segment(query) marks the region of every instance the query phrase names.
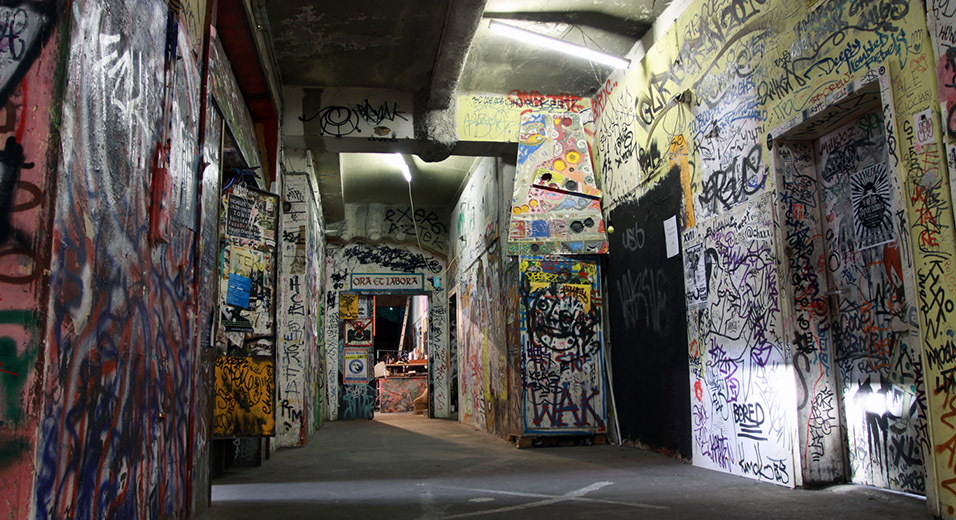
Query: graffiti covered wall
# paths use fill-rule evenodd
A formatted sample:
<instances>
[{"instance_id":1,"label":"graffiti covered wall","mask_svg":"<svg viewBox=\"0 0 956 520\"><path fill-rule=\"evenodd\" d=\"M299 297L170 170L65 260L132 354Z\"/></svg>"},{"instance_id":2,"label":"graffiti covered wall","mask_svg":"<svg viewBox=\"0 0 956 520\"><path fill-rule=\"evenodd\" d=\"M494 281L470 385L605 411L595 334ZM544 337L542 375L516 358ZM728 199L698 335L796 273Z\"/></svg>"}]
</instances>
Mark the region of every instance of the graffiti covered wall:
<instances>
[{"instance_id":1,"label":"graffiti covered wall","mask_svg":"<svg viewBox=\"0 0 956 520\"><path fill-rule=\"evenodd\" d=\"M735 260L743 245L707 238L707 233L727 224L726 215L751 204L770 192L790 197L800 185L777 186L771 171L774 134L796 127L879 77L889 171L903 192L895 218L905 226L899 241L903 277L912 264L915 299L905 311L908 334L919 335L927 382L926 399L935 465L940 479L931 508L951 517L956 509L956 475L952 461L954 430L945 418L950 406L952 357L947 355L954 310L947 292L956 276L949 264L953 253L952 204L945 168L938 106L936 70L946 70L945 54L939 52L935 66L923 6L903 0L883 0L866 3L838 0L811 3L786 0L754 0L749 2L697 0L663 33L638 66L633 66L609 93L603 93L594 155L610 207L641 197L667 172L666 145L683 135L691 152L688 172L682 179L686 211L695 217L687 223L682 250L686 262L693 262L684 277L703 286L714 281L706 266L723 266L718 243ZM709 333L696 317L715 310L709 296L688 294L688 305L702 308L689 314L691 370L703 369L700 392L692 392L692 405L707 408L693 415L694 424L711 422L719 411L703 401L709 376L713 382L734 366L721 360L729 350L699 341ZM775 468L771 461L756 462L751 442L725 447L717 438L704 441L695 430L695 462L779 482L794 469ZM821 415L801 412L801 423L820 425L818 432L801 437L793 430L772 438L776 447L759 452L762 458L777 457L791 461L832 444L836 404L828 404L824 385L818 395ZM769 350L757 343L750 346L759 350L748 362L759 367L783 354L785 363L793 345L780 328L767 337ZM890 423L877 418L885 412L912 419L920 399L917 385L915 406L908 396L884 411L876 411L867 435L882 442ZM787 251L787 241L801 242L786 225L774 246L753 253L759 257ZM918 372L919 357L901 347L891 357L890 365L903 358L902 371ZM836 112L813 120L821 135L848 114ZM765 215L756 220L755 234L777 236L773 219ZM943 1L929 7L930 19L943 20L951 10ZM787 283L785 290L809 290L806 305L822 300L808 285ZM790 391L788 382L770 389L767 398L782 399ZM889 445L890 458L915 455L907 440L901 451ZM739 418L749 425L756 418L749 404L736 402L747 407ZM779 428L769 410L763 409L765 426ZM738 307L764 305L760 297L741 301ZM940 23L935 36L947 37L946 23ZM802 330L803 324L786 322L784 329ZM815 354L816 375L827 375ZM885 386L873 379L868 386L878 392ZM827 332L808 328L816 337L826 339ZM758 306L764 316L778 310ZM729 421L734 410L725 408L721 411ZM818 476L832 473L832 469L819 468ZM796 451L786 449L793 441L800 445ZM716 250L708 263L705 250Z\"/></svg>"},{"instance_id":2,"label":"graffiti covered wall","mask_svg":"<svg viewBox=\"0 0 956 520\"><path fill-rule=\"evenodd\" d=\"M209 57L209 91L217 106L226 122L227 128L235 140L243 159L249 167L254 167L259 165L261 161L257 146L253 120L233 72L232 66L220 40L214 31L213 36L210 40Z\"/></svg>"},{"instance_id":3,"label":"graffiti covered wall","mask_svg":"<svg viewBox=\"0 0 956 520\"><path fill-rule=\"evenodd\" d=\"M220 172L222 165L222 136L224 131L223 120L215 108L208 89L206 95L206 122L202 153L204 167L200 176L199 225L197 231L200 235L198 242L197 337L199 356L198 379L204 383L196 393L195 419L196 433L194 457L197 470L194 485L197 490L209 489L211 479L209 459L212 442L212 423L214 396L215 359L216 355L215 340L217 333L219 310L219 298L204 298L199 295L217 294L219 287L219 240ZM194 493L194 511L199 512L208 505L207 493Z\"/></svg>"},{"instance_id":4,"label":"graffiti covered wall","mask_svg":"<svg viewBox=\"0 0 956 520\"><path fill-rule=\"evenodd\" d=\"M307 204L309 224L306 240L306 259L308 271L310 275L306 289L307 313L307 323L309 342L308 350L310 373L307 378L307 382L311 382L311 390L312 404L306 403L306 410L309 411L307 427L309 436L319 428L324 416L323 411L328 405L324 400L326 383L324 364L324 345L321 335L322 331L323 297L322 290L325 278L325 227L319 190L312 176L312 201Z\"/></svg>"},{"instance_id":5,"label":"graffiti covered wall","mask_svg":"<svg viewBox=\"0 0 956 520\"><path fill-rule=\"evenodd\" d=\"M35 391L44 378L39 362L43 354L45 318L46 278L42 273L49 265L50 234L46 232L53 207L54 179L57 163L57 128L65 58L59 43L69 25L58 23L63 18L56 2L51 1L0 8L0 20L17 20L20 30L11 40L20 52L3 52L0 70L0 138L4 143L0 159L0 518L26 518L33 498L32 484L36 473L35 456L37 444L35 433L42 413L40 395Z\"/></svg>"},{"instance_id":6,"label":"graffiti covered wall","mask_svg":"<svg viewBox=\"0 0 956 520\"><path fill-rule=\"evenodd\" d=\"M448 227L449 213L447 208L438 207L418 206L414 210L408 205L386 205L373 203L363 204L350 203L345 205L345 220L330 227L340 232L339 237L345 241L360 240L375 244L382 242L391 243L416 243L416 230L422 247L444 254L448 251Z\"/></svg>"},{"instance_id":7,"label":"graffiti covered wall","mask_svg":"<svg viewBox=\"0 0 956 520\"><path fill-rule=\"evenodd\" d=\"M910 334L910 297L905 288L897 218L887 153L883 112L878 110L855 118L820 139L817 146L817 166L821 187L825 247L829 254L826 267L838 298L830 302L834 319L835 359L838 365L849 451L849 468L853 481L913 493L924 494L923 446L926 440L924 389L922 375L911 368L920 364L917 336Z\"/></svg>"},{"instance_id":8,"label":"graffiti covered wall","mask_svg":"<svg viewBox=\"0 0 956 520\"><path fill-rule=\"evenodd\" d=\"M503 333L504 318L501 305L500 256L495 252L481 255L462 275L458 284L460 308L458 323L459 340L460 420L477 428L503 436L514 430L507 415L509 395L514 396L515 389L509 388L507 374L515 368L508 363Z\"/></svg>"},{"instance_id":9,"label":"graffiti covered wall","mask_svg":"<svg viewBox=\"0 0 956 520\"><path fill-rule=\"evenodd\" d=\"M320 135L338 138L348 137L371 141L391 141L411 139L414 135L414 107L411 94L394 91L367 89L326 89L321 95L317 108L307 110L298 118L304 123L312 123L319 130Z\"/></svg>"},{"instance_id":10,"label":"graffiti covered wall","mask_svg":"<svg viewBox=\"0 0 956 520\"><path fill-rule=\"evenodd\" d=\"M956 428L949 419L956 402L956 356L951 355L954 351L954 307L951 294L956 287L956 277L951 268L954 251L953 223L950 217L956 209L956 177L956 54L956 5L942 0L927 1L926 7L935 55L939 107L942 113L941 124L937 125L935 110L929 112L930 130L940 129L925 146L917 146L925 140L919 128L925 128L916 117L903 123L901 135L907 148L899 157L907 164L910 174L907 179L911 233L915 254L923 259L918 265L920 320L924 357L923 364L930 408L930 432L933 443L934 462L938 480L939 513L948 518L956 517ZM924 106L920 105L901 115L907 118L911 113L926 114ZM944 150L949 172L946 176L939 156ZM941 135L944 148L940 148L936 142L936 135ZM947 198L946 177L950 182Z\"/></svg>"},{"instance_id":11,"label":"graffiti covered wall","mask_svg":"<svg viewBox=\"0 0 956 520\"><path fill-rule=\"evenodd\" d=\"M782 337L781 310L772 227L772 194L768 193L723 215L703 222L684 233L686 279L695 281L686 285L688 306L690 310L689 339L692 429L694 464L789 486L795 485L793 459L795 414L793 377Z\"/></svg>"},{"instance_id":12,"label":"graffiti covered wall","mask_svg":"<svg viewBox=\"0 0 956 520\"><path fill-rule=\"evenodd\" d=\"M775 149L778 181L780 187L781 229L788 253L781 270L782 284L792 296L781 301L785 315L791 315L792 356L797 382L797 404L800 465L806 485L844 480L844 449L842 441L840 399L833 359L833 337L829 317L829 303L827 299L828 275L822 258L826 258L821 225L821 197L815 169L812 142L784 143Z\"/></svg>"},{"instance_id":13,"label":"graffiti covered wall","mask_svg":"<svg viewBox=\"0 0 956 520\"><path fill-rule=\"evenodd\" d=\"M458 371L460 384L459 421L482 430L502 436L519 433L519 428L509 403L520 399L520 385L515 385L511 376L518 373L518 356L510 356L504 333L504 312L502 288L502 261L498 231L502 212L501 203L510 199L500 195L504 189L510 196L511 186L500 187L498 166L493 159L485 159L475 167L452 214L452 224L454 252L459 267L456 272L454 284L458 297Z\"/></svg>"},{"instance_id":14,"label":"graffiti covered wall","mask_svg":"<svg viewBox=\"0 0 956 520\"><path fill-rule=\"evenodd\" d=\"M310 289L321 272L311 270L317 266L308 247L319 246L313 241L317 231L311 228L317 223L311 218L317 211L309 175L287 173L284 177L279 250L277 341L277 420L279 424L276 441L279 447L304 445L315 425L310 426L311 418L315 416L314 408L317 371L317 345L312 321L317 318L313 303L307 300Z\"/></svg>"},{"instance_id":15,"label":"graffiti covered wall","mask_svg":"<svg viewBox=\"0 0 956 520\"><path fill-rule=\"evenodd\" d=\"M516 143L519 139L521 114L526 111L559 112L569 112L579 115L589 139L594 136L592 103L590 99L584 98L566 93L560 94L543 94L535 90L529 91L514 89L506 95L471 93L459 95L457 101L456 121L460 141L510 142Z\"/></svg>"},{"instance_id":16,"label":"graffiti covered wall","mask_svg":"<svg viewBox=\"0 0 956 520\"><path fill-rule=\"evenodd\" d=\"M165 1L73 1L66 90L58 171L51 268L51 298L43 381L44 409L39 431L35 501L37 518L187 516L191 501L192 397L196 388L196 352L190 312L194 274L193 234L186 225L170 226L161 243L150 232L150 196L154 174L166 159L165 210L171 222L181 223L193 218L198 160L198 67L188 51L176 67L176 47L191 45L169 20ZM167 137L171 148L161 149Z\"/></svg>"}]
</instances>

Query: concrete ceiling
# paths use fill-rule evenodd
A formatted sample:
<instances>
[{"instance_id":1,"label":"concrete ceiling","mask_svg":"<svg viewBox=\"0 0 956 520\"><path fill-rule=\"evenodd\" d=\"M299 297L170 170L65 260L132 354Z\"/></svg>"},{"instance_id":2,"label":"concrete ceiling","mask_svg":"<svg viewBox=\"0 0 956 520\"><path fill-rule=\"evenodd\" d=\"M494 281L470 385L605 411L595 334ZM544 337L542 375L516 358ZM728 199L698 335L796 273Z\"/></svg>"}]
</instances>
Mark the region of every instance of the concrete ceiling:
<instances>
[{"instance_id":1,"label":"concrete ceiling","mask_svg":"<svg viewBox=\"0 0 956 520\"><path fill-rule=\"evenodd\" d=\"M347 172L342 178L342 190L345 201L349 203L408 203L408 186L392 154L362 153L341 154L341 171ZM443 161L428 163L415 156L407 156L412 178L411 186L415 204L423 206L440 206L448 204L451 197L455 195L477 158L472 157L452 156Z\"/></svg>"},{"instance_id":2,"label":"concrete ceiling","mask_svg":"<svg viewBox=\"0 0 956 520\"><path fill-rule=\"evenodd\" d=\"M366 88L404 91L413 97L418 121L427 110L429 120L454 121L455 98L459 92L506 93L516 89L552 94L593 95L612 71L607 67L491 34L487 25L493 18L574 43L624 57L668 4L669 0L418 0L382 1L272 0L266 3L272 42L284 85L306 89ZM305 134L304 140L317 158L317 165L338 163L320 182L327 223L344 219L343 203L360 202L407 203L407 190L399 174L397 187L390 184L398 173L386 171L380 158L331 153ZM433 169L417 158L422 182L413 182L416 204L451 205L460 185L463 165L472 165L472 158L454 159ZM455 144L416 129L416 140L423 142L422 150L405 149L437 162L455 151ZM379 144L360 151L383 151ZM433 150L435 141L440 144L438 153L424 153Z\"/></svg>"},{"instance_id":3,"label":"concrete ceiling","mask_svg":"<svg viewBox=\"0 0 956 520\"><path fill-rule=\"evenodd\" d=\"M371 1L286 0L267 2L275 49L284 84L311 87L358 87L399 90L412 92L427 82L434 66L449 5L449 0Z\"/></svg>"},{"instance_id":4,"label":"concrete ceiling","mask_svg":"<svg viewBox=\"0 0 956 520\"><path fill-rule=\"evenodd\" d=\"M654 2L646 0L562 0L540 1L514 0L488 0L464 67L460 85L461 91L505 93L513 89L537 91L550 94L568 93L579 96L593 96L613 69L607 66L590 63L586 60L565 55L553 50L501 37L488 30L488 22L493 19L578 45L623 57L643 35L666 5L665 1Z\"/></svg>"}]
</instances>

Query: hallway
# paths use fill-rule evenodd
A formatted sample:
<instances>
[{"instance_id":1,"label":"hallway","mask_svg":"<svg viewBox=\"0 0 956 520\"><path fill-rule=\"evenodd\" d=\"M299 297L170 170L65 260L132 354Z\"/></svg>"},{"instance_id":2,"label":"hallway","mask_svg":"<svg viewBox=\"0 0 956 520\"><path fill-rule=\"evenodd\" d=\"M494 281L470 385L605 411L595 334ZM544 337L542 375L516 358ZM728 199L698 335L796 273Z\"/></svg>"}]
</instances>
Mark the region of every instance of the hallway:
<instances>
[{"instance_id":1,"label":"hallway","mask_svg":"<svg viewBox=\"0 0 956 520\"><path fill-rule=\"evenodd\" d=\"M845 520L912 519L930 518L923 500L859 486L837 486L821 490L791 489L694 467L666 456L627 447L604 446L516 449L505 441L456 422L430 419L408 414L380 414L372 421L336 421L319 430L307 447L279 451L262 467L237 469L212 483L212 507L200 520L349 518L364 519L541 518L739 519L838 518Z\"/></svg>"},{"instance_id":2,"label":"hallway","mask_svg":"<svg viewBox=\"0 0 956 520\"><path fill-rule=\"evenodd\" d=\"M318 0L10 0L0 2L0 425L0 520L192 520L196 518L766 518L956 518L956 1L884 0L432 0L333 2ZM608 438L609 445L516 450L513 437Z\"/></svg>"}]
</instances>

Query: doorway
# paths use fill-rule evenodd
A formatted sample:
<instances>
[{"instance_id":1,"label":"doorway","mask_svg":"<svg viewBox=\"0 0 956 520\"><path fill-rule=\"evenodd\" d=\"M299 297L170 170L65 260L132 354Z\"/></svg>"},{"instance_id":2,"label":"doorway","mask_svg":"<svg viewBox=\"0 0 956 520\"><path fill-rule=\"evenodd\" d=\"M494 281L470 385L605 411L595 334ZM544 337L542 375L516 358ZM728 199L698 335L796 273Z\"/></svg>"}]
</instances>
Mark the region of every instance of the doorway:
<instances>
[{"instance_id":1,"label":"doorway","mask_svg":"<svg viewBox=\"0 0 956 520\"><path fill-rule=\"evenodd\" d=\"M774 146L786 264L784 285L790 292L787 302L794 318L790 326L797 390L802 477L806 486L845 481L916 494L925 494L922 443L926 425L917 400L923 384L918 369L919 345L908 320L913 284L901 214L900 187L893 185L898 174L887 144L887 128L879 84L874 81L781 137Z\"/></svg>"},{"instance_id":2,"label":"doorway","mask_svg":"<svg viewBox=\"0 0 956 520\"><path fill-rule=\"evenodd\" d=\"M458 414L458 339L457 298L457 293L452 293L449 298L449 370L450 376L449 413L449 417L457 420Z\"/></svg>"},{"instance_id":3,"label":"doorway","mask_svg":"<svg viewBox=\"0 0 956 520\"><path fill-rule=\"evenodd\" d=\"M383 413L411 413L428 414L428 401L430 347L430 295L426 293L418 294L363 294L342 292L340 296L340 335L342 339L340 350L338 418L346 420L355 419L372 419L376 411Z\"/></svg>"},{"instance_id":4,"label":"doorway","mask_svg":"<svg viewBox=\"0 0 956 520\"><path fill-rule=\"evenodd\" d=\"M429 356L428 341L429 296L425 295L382 295L374 297L376 310L374 358L375 362L376 411L382 413L412 413L423 414L427 413L428 363Z\"/></svg>"}]
</instances>

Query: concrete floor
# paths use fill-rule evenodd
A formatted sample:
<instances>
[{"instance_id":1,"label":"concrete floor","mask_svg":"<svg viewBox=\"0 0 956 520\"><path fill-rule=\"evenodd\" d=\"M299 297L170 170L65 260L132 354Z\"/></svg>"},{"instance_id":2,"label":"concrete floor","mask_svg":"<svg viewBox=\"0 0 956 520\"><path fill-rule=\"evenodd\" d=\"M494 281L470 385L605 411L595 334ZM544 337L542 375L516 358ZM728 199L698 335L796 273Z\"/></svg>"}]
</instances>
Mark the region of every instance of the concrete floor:
<instances>
[{"instance_id":1,"label":"concrete floor","mask_svg":"<svg viewBox=\"0 0 956 520\"><path fill-rule=\"evenodd\" d=\"M923 499L857 486L836 486L822 490L794 490L698 468L665 456L628 447L594 446L517 449L509 442L458 423L405 414L383 414L374 420L327 422L306 447L279 451L261 467L236 469L213 482L211 510L199 518L204 520L319 519L453 519L457 518L584 519L740 519L863 520L932 519Z\"/></svg>"}]
</instances>

